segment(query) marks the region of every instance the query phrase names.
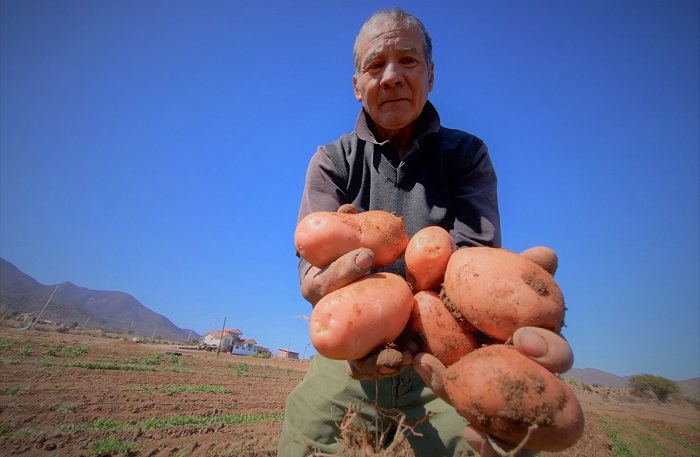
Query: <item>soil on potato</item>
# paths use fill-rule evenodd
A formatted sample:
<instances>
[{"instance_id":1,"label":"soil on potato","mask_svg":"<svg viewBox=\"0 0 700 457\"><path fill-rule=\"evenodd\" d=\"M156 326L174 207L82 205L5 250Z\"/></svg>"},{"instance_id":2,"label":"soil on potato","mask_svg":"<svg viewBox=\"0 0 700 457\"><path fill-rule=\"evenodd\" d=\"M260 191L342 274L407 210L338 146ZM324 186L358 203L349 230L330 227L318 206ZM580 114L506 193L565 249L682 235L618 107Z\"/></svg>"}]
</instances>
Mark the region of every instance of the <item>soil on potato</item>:
<instances>
[{"instance_id":1,"label":"soil on potato","mask_svg":"<svg viewBox=\"0 0 700 457\"><path fill-rule=\"evenodd\" d=\"M0 324L0 455L5 456L232 456L254 457L275 456L287 396L306 373L308 362L244 357L188 349L176 344L141 344L126 338L109 338L77 332L59 333L52 329L20 331ZM672 402L663 404L630 396L626 391L586 387L573 388L586 413L586 426L583 438L573 448L557 453L542 453L543 456L610 456L616 455L700 456L700 410L688 403ZM627 446L627 455L620 451L622 445Z\"/></svg>"}]
</instances>

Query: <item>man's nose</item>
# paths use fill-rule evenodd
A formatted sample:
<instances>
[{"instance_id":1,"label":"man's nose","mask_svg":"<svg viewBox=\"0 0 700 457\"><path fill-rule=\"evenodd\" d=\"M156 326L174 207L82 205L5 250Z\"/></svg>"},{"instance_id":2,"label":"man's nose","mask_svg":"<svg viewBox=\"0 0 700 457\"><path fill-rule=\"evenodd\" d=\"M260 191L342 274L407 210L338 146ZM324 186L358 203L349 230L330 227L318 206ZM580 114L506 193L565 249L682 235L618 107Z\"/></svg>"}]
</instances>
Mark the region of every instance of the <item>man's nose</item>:
<instances>
[{"instance_id":1,"label":"man's nose","mask_svg":"<svg viewBox=\"0 0 700 457\"><path fill-rule=\"evenodd\" d=\"M382 76L381 84L385 86L394 86L399 85L403 83L403 75L399 66L392 62L389 62L385 67Z\"/></svg>"}]
</instances>

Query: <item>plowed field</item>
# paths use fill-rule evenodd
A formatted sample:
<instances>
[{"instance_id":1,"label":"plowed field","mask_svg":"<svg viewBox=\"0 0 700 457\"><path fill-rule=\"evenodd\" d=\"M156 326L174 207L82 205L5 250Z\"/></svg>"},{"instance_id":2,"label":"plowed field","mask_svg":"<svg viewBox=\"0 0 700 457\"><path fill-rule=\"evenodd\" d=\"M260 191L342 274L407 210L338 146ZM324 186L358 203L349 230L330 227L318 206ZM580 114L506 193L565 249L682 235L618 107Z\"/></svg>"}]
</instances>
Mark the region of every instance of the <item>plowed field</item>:
<instances>
[{"instance_id":1,"label":"plowed field","mask_svg":"<svg viewBox=\"0 0 700 457\"><path fill-rule=\"evenodd\" d=\"M251 358L184 349L173 345L136 343L129 340L33 330L21 331L0 325L0 456L104 456L108 455L157 456L274 456L283 418L285 398L302 378L308 366L306 362ZM660 404L656 402L634 400L627 393L605 389L575 389L587 415L585 437L573 448L562 453L542 455L579 456L631 455L646 456L700 456L700 412L691 405L680 403ZM630 453L620 453L621 445Z\"/></svg>"}]
</instances>

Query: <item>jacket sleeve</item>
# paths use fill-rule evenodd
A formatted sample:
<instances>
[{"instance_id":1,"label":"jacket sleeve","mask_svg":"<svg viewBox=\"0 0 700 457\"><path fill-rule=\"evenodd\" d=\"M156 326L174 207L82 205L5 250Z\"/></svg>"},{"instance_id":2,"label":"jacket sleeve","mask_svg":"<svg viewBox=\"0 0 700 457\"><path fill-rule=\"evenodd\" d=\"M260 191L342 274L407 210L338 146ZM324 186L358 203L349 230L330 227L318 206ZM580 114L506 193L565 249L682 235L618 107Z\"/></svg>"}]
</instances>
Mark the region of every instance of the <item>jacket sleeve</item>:
<instances>
[{"instance_id":1,"label":"jacket sleeve","mask_svg":"<svg viewBox=\"0 0 700 457\"><path fill-rule=\"evenodd\" d=\"M346 186L342 177L338 174L325 146L320 146L312 157L307 168L306 178L298 215L297 223L310 213L321 211L335 211L341 206ZM300 258L299 265L299 281L301 281L312 265Z\"/></svg>"},{"instance_id":2,"label":"jacket sleeve","mask_svg":"<svg viewBox=\"0 0 700 457\"><path fill-rule=\"evenodd\" d=\"M454 225L450 233L459 247L474 246L482 246L501 247L501 239L500 220L497 195L497 178L486 144L482 144L474 156L469 167L459 179L451 197L454 205L455 217Z\"/></svg>"}]
</instances>

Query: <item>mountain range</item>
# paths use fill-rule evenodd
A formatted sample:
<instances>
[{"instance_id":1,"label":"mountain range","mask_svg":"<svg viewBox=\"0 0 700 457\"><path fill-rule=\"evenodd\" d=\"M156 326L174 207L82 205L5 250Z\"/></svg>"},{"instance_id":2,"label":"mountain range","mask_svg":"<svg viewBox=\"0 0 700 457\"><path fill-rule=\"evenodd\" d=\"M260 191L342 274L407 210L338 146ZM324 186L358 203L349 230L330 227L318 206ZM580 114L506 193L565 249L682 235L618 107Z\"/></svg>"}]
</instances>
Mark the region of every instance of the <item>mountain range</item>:
<instances>
[{"instance_id":1,"label":"mountain range","mask_svg":"<svg viewBox=\"0 0 700 457\"><path fill-rule=\"evenodd\" d=\"M629 381L634 375L622 377L603 371L591 368L579 369L581 368L573 368L561 375L564 380L571 378L580 383L592 386L597 385L609 387L615 389L624 389L629 387ZM674 380L681 389L683 395L700 400L700 377L690 378L692 379L680 380Z\"/></svg>"},{"instance_id":2,"label":"mountain range","mask_svg":"<svg viewBox=\"0 0 700 457\"><path fill-rule=\"evenodd\" d=\"M0 258L0 312L21 314L30 313L36 316L41 315L41 320L82 328L128 333L147 338L161 337L165 339L184 341L188 339L198 339L200 335L188 329L179 328L166 317L151 310L127 293L116 291L97 291L78 286L70 282L44 286L20 270L7 260Z\"/></svg>"}]
</instances>

